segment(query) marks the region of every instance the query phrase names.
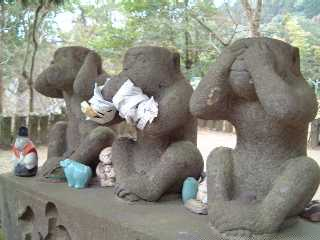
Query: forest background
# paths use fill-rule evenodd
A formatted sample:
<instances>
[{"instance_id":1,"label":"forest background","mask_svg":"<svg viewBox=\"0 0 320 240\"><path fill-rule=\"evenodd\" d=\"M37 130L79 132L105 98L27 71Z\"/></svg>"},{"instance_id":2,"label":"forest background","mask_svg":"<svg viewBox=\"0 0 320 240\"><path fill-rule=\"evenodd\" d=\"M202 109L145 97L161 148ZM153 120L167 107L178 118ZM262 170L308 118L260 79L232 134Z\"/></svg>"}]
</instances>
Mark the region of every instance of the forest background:
<instances>
[{"instance_id":1,"label":"forest background","mask_svg":"<svg viewBox=\"0 0 320 240\"><path fill-rule=\"evenodd\" d=\"M49 65L55 50L60 47L65 46L80 45L97 51L103 58L104 70L110 74L115 74L120 71L123 55L127 49L135 46L148 45L164 46L179 52L181 56L181 66L185 75L190 82L195 87L208 70L208 66L214 63L221 50L239 38L264 36L282 40L300 48L301 66L304 76L317 92L320 87L320 0L184 0L22 0L18 1L10 0L0 0L0 114L13 115L27 115L31 113L60 112L63 102L53 99L48 99L36 93L33 88L34 81L38 74Z\"/></svg>"}]
</instances>

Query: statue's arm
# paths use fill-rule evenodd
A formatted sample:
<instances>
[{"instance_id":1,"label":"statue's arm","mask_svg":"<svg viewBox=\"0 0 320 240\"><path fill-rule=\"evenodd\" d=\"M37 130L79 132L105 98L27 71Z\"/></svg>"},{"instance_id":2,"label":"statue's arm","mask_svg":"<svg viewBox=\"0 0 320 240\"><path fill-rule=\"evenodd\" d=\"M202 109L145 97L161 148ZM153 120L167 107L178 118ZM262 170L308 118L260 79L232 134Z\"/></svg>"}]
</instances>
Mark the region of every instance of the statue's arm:
<instances>
[{"instance_id":1,"label":"statue's arm","mask_svg":"<svg viewBox=\"0 0 320 240\"><path fill-rule=\"evenodd\" d=\"M229 106L229 102L231 93L231 88L228 81L229 76L231 67L236 58L243 53L246 47L245 43L242 41L238 41L231 46L223 50L222 54L218 58L216 62L210 68L206 75L199 84L192 96L190 103L190 107L191 113L195 116L199 118L206 119L227 119L227 115Z\"/></svg>"},{"instance_id":2,"label":"statue's arm","mask_svg":"<svg viewBox=\"0 0 320 240\"><path fill-rule=\"evenodd\" d=\"M226 119L226 114L228 107L228 97L230 93L230 88L227 81L229 73L229 69L221 69L217 62L217 65L214 64L209 70L205 77L201 81L193 94L191 98L190 105L190 110L193 115L199 118L208 120L213 119Z\"/></svg>"},{"instance_id":3,"label":"statue's arm","mask_svg":"<svg viewBox=\"0 0 320 240\"><path fill-rule=\"evenodd\" d=\"M247 57L245 58L251 75L253 80L257 95L261 104L266 112L271 116L277 119L292 123L309 122L314 118L317 111L317 106L316 97L314 92L303 78L301 74L297 75L288 70L288 73L283 77L278 74L274 68L273 57L269 49L265 46L255 46L248 50Z\"/></svg>"},{"instance_id":4,"label":"statue's arm","mask_svg":"<svg viewBox=\"0 0 320 240\"><path fill-rule=\"evenodd\" d=\"M93 95L94 85L97 78L101 73L101 60L100 56L96 53L92 51L88 53L82 66L76 76L73 86L75 93L82 97L85 100L89 100Z\"/></svg>"},{"instance_id":5,"label":"statue's arm","mask_svg":"<svg viewBox=\"0 0 320 240\"><path fill-rule=\"evenodd\" d=\"M294 79L295 83L290 84L283 79L271 68L265 67L256 71L252 74L254 79L257 95L266 112L270 115L280 120L284 120L290 122L309 122L314 118L317 111L317 107L315 94L304 79Z\"/></svg>"},{"instance_id":6,"label":"statue's arm","mask_svg":"<svg viewBox=\"0 0 320 240\"><path fill-rule=\"evenodd\" d=\"M166 89L158 103L158 115L151 124L149 122L146 126L143 131L151 135L162 135L168 133L185 124L191 119L191 115L189 109L189 100L191 96L192 92L192 87L183 80L179 80L172 86Z\"/></svg>"}]
</instances>

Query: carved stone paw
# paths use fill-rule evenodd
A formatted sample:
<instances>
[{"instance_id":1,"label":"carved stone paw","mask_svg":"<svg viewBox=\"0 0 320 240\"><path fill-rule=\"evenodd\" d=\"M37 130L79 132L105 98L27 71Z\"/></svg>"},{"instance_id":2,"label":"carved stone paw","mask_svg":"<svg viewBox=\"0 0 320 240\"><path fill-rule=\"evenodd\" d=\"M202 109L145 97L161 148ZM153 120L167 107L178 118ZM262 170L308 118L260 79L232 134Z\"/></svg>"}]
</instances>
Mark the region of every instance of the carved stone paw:
<instances>
[{"instance_id":1,"label":"carved stone paw","mask_svg":"<svg viewBox=\"0 0 320 240\"><path fill-rule=\"evenodd\" d=\"M240 202L234 201L228 201L226 202L214 203L210 212L210 219L211 223L220 233L225 234L232 235L233 232L237 235L241 234L245 236L251 235L254 231L257 217L259 219L259 214L256 210L256 206L253 204L244 204Z\"/></svg>"},{"instance_id":2,"label":"carved stone paw","mask_svg":"<svg viewBox=\"0 0 320 240\"><path fill-rule=\"evenodd\" d=\"M114 190L115 195L120 198L130 202L132 202L140 200L140 198L138 196L131 192L130 187L130 185L125 181L121 182L123 183L116 183Z\"/></svg>"},{"instance_id":3,"label":"carved stone paw","mask_svg":"<svg viewBox=\"0 0 320 240\"><path fill-rule=\"evenodd\" d=\"M252 232L248 230L244 230L240 229L239 230L235 230L227 231L223 233L222 232L222 236L230 240L243 240L252 238Z\"/></svg>"}]
</instances>

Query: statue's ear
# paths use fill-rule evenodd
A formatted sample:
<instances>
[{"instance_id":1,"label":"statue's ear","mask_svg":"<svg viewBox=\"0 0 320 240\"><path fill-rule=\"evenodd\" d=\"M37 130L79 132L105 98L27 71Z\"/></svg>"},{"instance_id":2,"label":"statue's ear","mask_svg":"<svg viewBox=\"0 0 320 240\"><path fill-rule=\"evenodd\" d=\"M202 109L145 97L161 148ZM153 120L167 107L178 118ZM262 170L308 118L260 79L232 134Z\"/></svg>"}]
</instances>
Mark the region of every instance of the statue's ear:
<instances>
[{"instance_id":1,"label":"statue's ear","mask_svg":"<svg viewBox=\"0 0 320 240\"><path fill-rule=\"evenodd\" d=\"M73 86L74 92L82 98L84 99L82 100L87 100L91 98L93 94L94 84L95 80L102 72L102 61L100 57L96 52L90 51L85 58L84 62L76 76Z\"/></svg>"},{"instance_id":2,"label":"statue's ear","mask_svg":"<svg viewBox=\"0 0 320 240\"><path fill-rule=\"evenodd\" d=\"M174 68L176 71L180 71L180 54L176 52L174 52L172 58Z\"/></svg>"},{"instance_id":3,"label":"statue's ear","mask_svg":"<svg viewBox=\"0 0 320 240\"><path fill-rule=\"evenodd\" d=\"M294 74L298 76L301 76L300 65L300 55L299 48L293 47L292 54L292 64L291 69Z\"/></svg>"},{"instance_id":4,"label":"statue's ear","mask_svg":"<svg viewBox=\"0 0 320 240\"><path fill-rule=\"evenodd\" d=\"M54 87L50 84L49 83L47 77L49 68L39 75L34 84L34 88L40 93L48 97L55 98L63 98L63 94L62 91Z\"/></svg>"}]
</instances>

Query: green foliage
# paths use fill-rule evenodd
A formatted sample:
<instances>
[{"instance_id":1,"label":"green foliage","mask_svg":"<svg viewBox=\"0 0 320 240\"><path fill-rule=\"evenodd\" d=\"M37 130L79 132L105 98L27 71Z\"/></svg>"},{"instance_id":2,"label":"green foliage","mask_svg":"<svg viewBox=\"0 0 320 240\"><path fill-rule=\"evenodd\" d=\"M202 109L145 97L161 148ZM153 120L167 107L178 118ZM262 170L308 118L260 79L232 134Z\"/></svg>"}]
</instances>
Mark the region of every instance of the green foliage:
<instances>
[{"instance_id":1,"label":"green foliage","mask_svg":"<svg viewBox=\"0 0 320 240\"><path fill-rule=\"evenodd\" d=\"M34 6L39 6L37 5L43 4L47 6L45 7L57 6L61 6L64 2L64 0L20 0L21 5L26 8Z\"/></svg>"},{"instance_id":2,"label":"green foliage","mask_svg":"<svg viewBox=\"0 0 320 240\"><path fill-rule=\"evenodd\" d=\"M314 16L320 15L320 5L318 0L305 0L301 2L300 7L303 11L305 15L305 16L310 18Z\"/></svg>"},{"instance_id":3,"label":"green foliage","mask_svg":"<svg viewBox=\"0 0 320 240\"><path fill-rule=\"evenodd\" d=\"M55 49L62 46L75 45L81 45L95 50L104 58L104 69L109 73L114 74L120 72L123 55L127 49L134 46L153 45L167 47L180 53L182 70L188 79L194 84L207 72L209 67L215 60L222 48L238 38L247 37L248 32L246 31L247 19L240 4L240 0L228 1L230 5L224 4L217 8L211 0L98 0L94 1L80 0L69 0L55 11L49 11L45 17L39 29L40 48L37 63L36 73L40 72L48 63ZM320 4L315 4L319 0L264 0L263 5L263 11L261 30L263 36L277 38L285 41L300 48L301 62L302 71L306 79L316 80L320 78L320 31L319 24L312 20L312 17L320 14ZM39 2L44 1L51 10L54 4L61 4L62 0L22 0L26 3L24 8L15 1L1 0L5 3L6 11L6 25L4 37L5 42L1 62L5 61L5 81L8 83L21 76L21 67L34 14L35 8ZM62 13L73 15L72 31L65 31L56 24L56 15ZM235 24L237 28L235 33Z\"/></svg>"},{"instance_id":4,"label":"green foliage","mask_svg":"<svg viewBox=\"0 0 320 240\"><path fill-rule=\"evenodd\" d=\"M297 15L285 14L287 15L280 15L273 18L271 22L263 27L263 31L266 31L266 36L279 39L289 43L299 48L300 50L301 67L303 75L307 79L315 80L320 79L320 54L320 30L317 23L314 22L310 19Z\"/></svg>"},{"instance_id":5,"label":"green foliage","mask_svg":"<svg viewBox=\"0 0 320 240\"><path fill-rule=\"evenodd\" d=\"M36 1L28 2L28 5L22 5L15 1L3 1L5 21L2 34L4 47L0 56L0 62L2 63L3 73L3 78L6 85L7 86L17 80L21 82L25 81L22 75L22 68L26 52L28 41L30 42L30 37L36 5L35 6ZM51 11L51 8L45 8L45 15L41 15L42 19L41 20L42 24L39 25L38 36L40 39L40 55L46 55L43 59L37 59L37 64L39 64L35 72L37 74L48 64L50 59L47 57L47 54L52 54L52 50L56 47L51 44L57 32L55 28L55 13ZM29 69L30 65L30 57L28 62L25 69ZM32 48L28 51L31 52Z\"/></svg>"},{"instance_id":6,"label":"green foliage","mask_svg":"<svg viewBox=\"0 0 320 240\"><path fill-rule=\"evenodd\" d=\"M76 31L64 34L62 38L69 42L75 42L97 50L105 60L106 72L115 73L121 69L121 61L123 53L132 46L147 45L165 46L179 52L181 56L181 63L182 69L187 78L191 80L204 75L208 70L208 66L213 63L219 52L224 47L221 41L227 42L234 33L234 25L236 21L240 26L233 39L245 37L247 33L240 27L247 21L244 15L239 0L232 5L222 5L218 10L210 0L198 1L186 0L182 1L164 0L133 0L111 1L105 0L98 5L80 1L73 5L72 13L81 12L80 16L77 20L75 26ZM319 79L320 41L320 28L309 18L303 16L304 12L310 8L311 0L283 0L273 1L264 1L262 25L262 34L266 36L281 39L299 48L301 57L301 65L304 76L308 79ZM113 18L114 14L124 19L120 27ZM217 34L220 39L212 35ZM83 17L87 22L83 22Z\"/></svg>"},{"instance_id":7,"label":"green foliage","mask_svg":"<svg viewBox=\"0 0 320 240\"><path fill-rule=\"evenodd\" d=\"M4 235L0 227L0 240L5 240Z\"/></svg>"},{"instance_id":8,"label":"green foliage","mask_svg":"<svg viewBox=\"0 0 320 240\"><path fill-rule=\"evenodd\" d=\"M208 66L216 52L215 44L219 45L219 43L213 44L210 38L210 33L191 17L195 15L207 24L213 29L217 28L212 18L218 12L211 1L184 1L154 0L150 1L142 0L124 0L122 1L106 1L98 5L89 2L83 3L81 1L68 6L68 10L75 14L79 14L77 18L72 32L59 34L64 42L75 43L94 49L106 59L105 64L106 71L110 73L117 73L121 68L122 56L127 49L134 46L145 45L154 45L167 47L179 52L181 56L182 69L190 80L194 76L202 76L207 70ZM119 25L119 20L115 20L114 17L122 18L123 23ZM188 42L186 47L186 34L188 37ZM187 64L192 65L187 70Z\"/></svg>"}]
</instances>

